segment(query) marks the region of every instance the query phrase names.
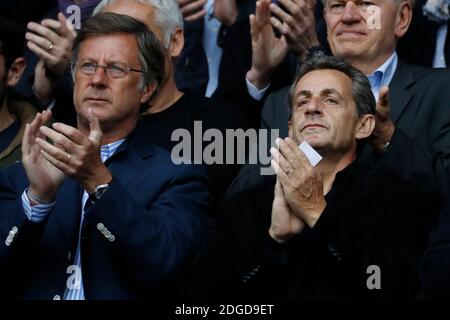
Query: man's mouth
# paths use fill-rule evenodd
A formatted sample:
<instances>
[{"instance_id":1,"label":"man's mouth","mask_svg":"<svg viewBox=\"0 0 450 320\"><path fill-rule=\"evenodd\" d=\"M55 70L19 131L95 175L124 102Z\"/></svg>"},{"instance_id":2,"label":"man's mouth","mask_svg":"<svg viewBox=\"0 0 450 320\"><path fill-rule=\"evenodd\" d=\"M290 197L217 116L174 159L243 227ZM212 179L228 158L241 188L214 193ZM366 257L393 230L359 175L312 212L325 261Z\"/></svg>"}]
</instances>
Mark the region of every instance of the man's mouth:
<instances>
[{"instance_id":1,"label":"man's mouth","mask_svg":"<svg viewBox=\"0 0 450 320\"><path fill-rule=\"evenodd\" d=\"M92 97L88 97L90 98L86 98L85 101L94 102L102 103L106 103L110 101L109 100L102 98Z\"/></svg>"},{"instance_id":2,"label":"man's mouth","mask_svg":"<svg viewBox=\"0 0 450 320\"><path fill-rule=\"evenodd\" d=\"M304 126L301 130L301 132L309 130L313 131L311 130L323 129L327 129L324 125L318 124L308 124Z\"/></svg>"}]
</instances>

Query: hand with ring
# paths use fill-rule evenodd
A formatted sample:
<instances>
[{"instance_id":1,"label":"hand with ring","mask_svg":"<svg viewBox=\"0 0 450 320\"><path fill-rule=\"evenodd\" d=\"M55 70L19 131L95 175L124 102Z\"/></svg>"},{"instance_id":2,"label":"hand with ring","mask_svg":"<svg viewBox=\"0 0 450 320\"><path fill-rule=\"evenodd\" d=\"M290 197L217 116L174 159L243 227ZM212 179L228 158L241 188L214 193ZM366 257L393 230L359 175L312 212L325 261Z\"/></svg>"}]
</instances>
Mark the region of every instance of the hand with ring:
<instances>
[{"instance_id":1,"label":"hand with ring","mask_svg":"<svg viewBox=\"0 0 450 320\"><path fill-rule=\"evenodd\" d=\"M311 228L315 225L326 206L323 183L322 179L319 173L311 164L303 152L299 149L297 144L290 138L284 139L277 139L276 142L279 149L271 148L272 160L271 164L277 175L284 193L285 199L291 210Z\"/></svg>"},{"instance_id":2,"label":"hand with ring","mask_svg":"<svg viewBox=\"0 0 450 320\"><path fill-rule=\"evenodd\" d=\"M51 128L41 126L40 131L43 137L39 137L34 141L42 150L43 157L66 175L72 178L76 181L89 193L93 192L96 186L109 182L113 179L111 173L103 163L100 156L100 147L103 134L98 119L93 113L91 108L89 112L90 132L89 137L76 128L60 123L54 123ZM53 144L49 143L47 139L51 140Z\"/></svg>"},{"instance_id":3,"label":"hand with ring","mask_svg":"<svg viewBox=\"0 0 450 320\"><path fill-rule=\"evenodd\" d=\"M55 81L65 73L70 62L72 50L73 42L76 36L76 33L73 27L63 14L59 12L57 20L49 19L45 19L40 23L30 22L27 26L29 31L25 35L27 42L27 47L40 58L35 70L35 74L33 86L33 92L40 102L44 104L48 102L52 97L54 89L56 85Z\"/></svg>"},{"instance_id":4,"label":"hand with ring","mask_svg":"<svg viewBox=\"0 0 450 320\"><path fill-rule=\"evenodd\" d=\"M42 148L37 144L35 143L36 139L45 139L45 138L40 129L51 119L51 111L45 111L37 114L31 124L27 124L25 130L22 143L22 162L26 172L30 185L29 191L39 199L47 203L52 202L57 192L65 177L64 173L57 168L44 157Z\"/></svg>"}]
</instances>

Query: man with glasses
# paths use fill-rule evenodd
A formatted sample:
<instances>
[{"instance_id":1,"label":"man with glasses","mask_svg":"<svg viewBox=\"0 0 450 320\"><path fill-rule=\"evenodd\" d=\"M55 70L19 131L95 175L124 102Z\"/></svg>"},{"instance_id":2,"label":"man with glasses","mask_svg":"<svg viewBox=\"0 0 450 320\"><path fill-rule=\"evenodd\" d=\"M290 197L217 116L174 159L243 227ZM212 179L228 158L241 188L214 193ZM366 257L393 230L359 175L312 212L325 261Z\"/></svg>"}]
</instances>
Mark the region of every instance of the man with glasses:
<instances>
[{"instance_id":1,"label":"man with glasses","mask_svg":"<svg viewBox=\"0 0 450 320\"><path fill-rule=\"evenodd\" d=\"M164 54L158 40L144 24L130 17L111 13L99 14L85 22L74 43L72 68L74 83L74 102L79 127L75 128L56 122L50 127L45 126L52 116L50 111L39 113L25 131L22 150L23 162L0 174L0 275L3 288L2 296L27 299L123 299L164 297L171 284L199 247L206 232L206 217L204 213L208 208L208 193L204 173L195 166L174 166L167 152L142 140L135 132L141 106L155 93L164 75Z\"/></svg>"},{"instance_id":2,"label":"man with glasses","mask_svg":"<svg viewBox=\"0 0 450 320\"><path fill-rule=\"evenodd\" d=\"M102 0L93 13L104 12L112 12L127 15L142 21L154 32L156 36L166 49L166 60L165 75L160 87L160 91L148 102L147 107L141 118L140 125L146 129L140 131L148 142L155 144L171 152L175 150L174 155L195 163L204 162L209 179L215 182L210 185L212 208L211 212L215 213L215 207L219 204L230 184L237 174L241 166L236 156L232 162L223 160L216 160L212 163L204 161L203 154L207 152L209 142L202 142L201 137L210 129L219 130L224 137L228 129L234 130L241 129L245 130L257 124L252 118L253 111L245 110L239 106L225 103L217 99L213 99L198 95L193 91L179 89L175 80L175 74L176 62L184 46L185 41L183 33L183 17L175 0L137 0L133 1L123 0ZM179 144L181 139L172 134L180 131L188 133L192 140L190 152L177 152L175 147ZM228 145L224 143L216 149L215 154L226 155ZM196 139L200 128L201 133L200 139ZM198 144L201 148L197 149Z\"/></svg>"}]
</instances>

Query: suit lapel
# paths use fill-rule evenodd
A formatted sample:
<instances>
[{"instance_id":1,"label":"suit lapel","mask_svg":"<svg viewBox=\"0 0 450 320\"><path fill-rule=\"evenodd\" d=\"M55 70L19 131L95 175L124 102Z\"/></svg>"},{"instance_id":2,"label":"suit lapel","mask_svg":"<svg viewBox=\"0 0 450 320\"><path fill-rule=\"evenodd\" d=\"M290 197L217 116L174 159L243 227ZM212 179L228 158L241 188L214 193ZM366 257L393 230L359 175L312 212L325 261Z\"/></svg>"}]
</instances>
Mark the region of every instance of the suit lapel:
<instances>
[{"instance_id":1,"label":"suit lapel","mask_svg":"<svg viewBox=\"0 0 450 320\"><path fill-rule=\"evenodd\" d=\"M81 202L83 191L82 189L74 180L67 178L59 191L62 196L58 197L58 200L55 206L54 213L56 216L57 222L61 229L64 237L69 247L76 243L81 215Z\"/></svg>"},{"instance_id":2,"label":"suit lapel","mask_svg":"<svg viewBox=\"0 0 450 320\"><path fill-rule=\"evenodd\" d=\"M134 180L139 173L147 166L145 160L153 156L154 148L152 144L145 142L145 139L142 139L143 135L141 135L139 130L136 130L129 139L124 142L118 149L113 156L108 159L105 164L115 177L121 181L125 185Z\"/></svg>"},{"instance_id":3,"label":"suit lapel","mask_svg":"<svg viewBox=\"0 0 450 320\"><path fill-rule=\"evenodd\" d=\"M391 111L391 118L395 125L396 124L404 110L408 105L411 99L412 95L407 88L414 82L414 76L412 71L407 65L400 61L398 61L397 69L392 80L390 84L390 92L389 96Z\"/></svg>"},{"instance_id":4,"label":"suit lapel","mask_svg":"<svg viewBox=\"0 0 450 320\"><path fill-rule=\"evenodd\" d=\"M372 219L370 210L367 209L370 202L370 197L371 189L375 187L374 182L359 163L358 160L351 164L352 168L350 172L347 172L345 177L337 186L336 192L332 195L337 214L334 218L334 223L341 226L341 230L347 230L344 232L353 234L351 243L347 244L352 247L359 248L366 243L370 236L367 225Z\"/></svg>"},{"instance_id":5,"label":"suit lapel","mask_svg":"<svg viewBox=\"0 0 450 320\"><path fill-rule=\"evenodd\" d=\"M139 134L132 134L118 149L115 154L106 161L105 164L113 174L117 178L125 185L132 181L145 167L145 160L153 155L154 151L154 147L149 143L145 143L145 140L141 139ZM76 242L80 226L81 214L81 202L84 191L73 179L66 179L59 192L60 195L56 204L54 212L56 215L57 222L61 229L65 239L71 248Z\"/></svg>"}]
</instances>

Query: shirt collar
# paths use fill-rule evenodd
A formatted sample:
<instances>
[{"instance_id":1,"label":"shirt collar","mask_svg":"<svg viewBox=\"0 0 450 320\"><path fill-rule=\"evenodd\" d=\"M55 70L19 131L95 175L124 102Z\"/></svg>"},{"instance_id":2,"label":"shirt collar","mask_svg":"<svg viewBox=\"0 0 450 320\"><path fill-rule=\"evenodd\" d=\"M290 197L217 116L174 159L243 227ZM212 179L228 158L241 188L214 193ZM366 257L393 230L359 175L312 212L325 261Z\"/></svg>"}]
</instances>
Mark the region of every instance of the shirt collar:
<instances>
[{"instance_id":1,"label":"shirt collar","mask_svg":"<svg viewBox=\"0 0 450 320\"><path fill-rule=\"evenodd\" d=\"M398 57L395 50L392 55L379 67L371 74L367 76L369 80L372 87L378 87L385 86L389 85L392 79L396 69L398 62Z\"/></svg>"},{"instance_id":2,"label":"shirt collar","mask_svg":"<svg viewBox=\"0 0 450 320\"><path fill-rule=\"evenodd\" d=\"M101 157L103 162L104 162L114 154L118 148L126 139L125 138L120 140L119 140L106 145L102 145L101 148Z\"/></svg>"}]
</instances>

